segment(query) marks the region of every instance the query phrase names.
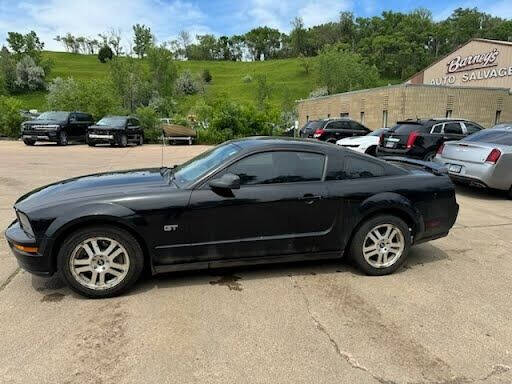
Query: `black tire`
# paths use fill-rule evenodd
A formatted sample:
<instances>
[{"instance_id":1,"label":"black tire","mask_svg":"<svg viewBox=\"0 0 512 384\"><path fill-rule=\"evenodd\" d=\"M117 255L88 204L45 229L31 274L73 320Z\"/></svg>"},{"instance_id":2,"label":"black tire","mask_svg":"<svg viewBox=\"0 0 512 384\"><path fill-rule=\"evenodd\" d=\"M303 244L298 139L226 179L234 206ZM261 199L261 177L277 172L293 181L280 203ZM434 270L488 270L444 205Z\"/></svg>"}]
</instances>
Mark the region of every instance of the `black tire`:
<instances>
[{"instance_id":1,"label":"black tire","mask_svg":"<svg viewBox=\"0 0 512 384\"><path fill-rule=\"evenodd\" d=\"M376 146L370 146L365 152L365 154L367 154L371 156L376 157Z\"/></svg>"},{"instance_id":2,"label":"black tire","mask_svg":"<svg viewBox=\"0 0 512 384\"><path fill-rule=\"evenodd\" d=\"M36 142L35 140L25 139L23 141L25 145L30 146L34 146Z\"/></svg>"},{"instance_id":3,"label":"black tire","mask_svg":"<svg viewBox=\"0 0 512 384\"><path fill-rule=\"evenodd\" d=\"M93 147L95 147L96 143L94 141L90 141L90 139L88 139L87 142L88 146Z\"/></svg>"},{"instance_id":4,"label":"black tire","mask_svg":"<svg viewBox=\"0 0 512 384\"><path fill-rule=\"evenodd\" d=\"M143 135L139 135L139 139L137 145L142 146L144 143L144 137Z\"/></svg>"},{"instance_id":5,"label":"black tire","mask_svg":"<svg viewBox=\"0 0 512 384\"><path fill-rule=\"evenodd\" d=\"M425 161L433 161L436 156L436 151L431 151L426 154L425 155L423 159Z\"/></svg>"},{"instance_id":6,"label":"black tire","mask_svg":"<svg viewBox=\"0 0 512 384\"><path fill-rule=\"evenodd\" d=\"M332 138L330 138L326 140L326 142L334 144L336 144L336 139Z\"/></svg>"},{"instance_id":7,"label":"black tire","mask_svg":"<svg viewBox=\"0 0 512 384\"><path fill-rule=\"evenodd\" d=\"M65 131L61 131L59 132L58 145L63 146L69 145L68 144L68 139L67 134Z\"/></svg>"},{"instance_id":8,"label":"black tire","mask_svg":"<svg viewBox=\"0 0 512 384\"><path fill-rule=\"evenodd\" d=\"M507 195L508 199L512 200L512 185L509 190Z\"/></svg>"},{"instance_id":9,"label":"black tire","mask_svg":"<svg viewBox=\"0 0 512 384\"><path fill-rule=\"evenodd\" d=\"M126 134L122 134L119 139L119 146L123 148L127 146L128 144L128 140Z\"/></svg>"},{"instance_id":10,"label":"black tire","mask_svg":"<svg viewBox=\"0 0 512 384\"><path fill-rule=\"evenodd\" d=\"M408 225L398 217L391 215L380 215L370 218L362 223L353 237L350 246L350 256L364 273L374 276L386 275L394 272L405 262L411 245L411 238ZM383 267L376 267L370 264L366 259L363 253L363 248L370 232L376 228L383 225L390 225L392 226L401 232L404 245L400 256L391 265Z\"/></svg>"},{"instance_id":11,"label":"black tire","mask_svg":"<svg viewBox=\"0 0 512 384\"><path fill-rule=\"evenodd\" d=\"M65 239L59 251L57 259L58 267L60 273L71 289L84 296L91 298L106 298L118 295L129 289L138 279L142 273L144 262L143 252L141 247L137 240L128 232L119 228L107 226L94 226L74 232ZM129 266L126 274L121 281L111 287L99 289L93 289L84 285L74 276L70 266L70 259L76 247L80 246L85 240L95 237L106 238L113 239L125 248L126 252L126 256L129 260Z\"/></svg>"}]
</instances>

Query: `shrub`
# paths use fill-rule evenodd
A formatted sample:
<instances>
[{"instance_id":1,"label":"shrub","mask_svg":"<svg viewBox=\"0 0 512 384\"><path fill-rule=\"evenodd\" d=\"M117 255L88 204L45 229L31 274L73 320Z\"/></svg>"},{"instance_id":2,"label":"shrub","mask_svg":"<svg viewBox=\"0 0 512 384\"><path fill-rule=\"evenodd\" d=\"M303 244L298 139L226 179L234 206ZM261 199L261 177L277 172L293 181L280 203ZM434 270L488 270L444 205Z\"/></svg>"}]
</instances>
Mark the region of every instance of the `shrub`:
<instances>
[{"instance_id":1,"label":"shrub","mask_svg":"<svg viewBox=\"0 0 512 384\"><path fill-rule=\"evenodd\" d=\"M326 96L329 94L327 87L320 87L310 92L309 97L310 98L312 98Z\"/></svg>"},{"instance_id":2,"label":"shrub","mask_svg":"<svg viewBox=\"0 0 512 384\"><path fill-rule=\"evenodd\" d=\"M113 54L111 48L105 45L99 50L98 54L98 58L101 63L106 63L107 61L112 60Z\"/></svg>"},{"instance_id":3,"label":"shrub","mask_svg":"<svg viewBox=\"0 0 512 384\"><path fill-rule=\"evenodd\" d=\"M64 79L60 78L55 78L49 86L49 92L47 96L47 103L50 109L57 110L80 110L86 112L91 113L96 120L108 114L123 112L120 99L115 92L112 85L109 81L105 80L76 81L72 78Z\"/></svg>"},{"instance_id":4,"label":"shrub","mask_svg":"<svg viewBox=\"0 0 512 384\"><path fill-rule=\"evenodd\" d=\"M25 56L17 63L16 68L16 86L19 91L33 91L40 90L45 88L45 73L43 68L36 65L33 59L29 56Z\"/></svg>"},{"instance_id":5,"label":"shrub","mask_svg":"<svg viewBox=\"0 0 512 384\"><path fill-rule=\"evenodd\" d=\"M204 129L197 129L197 137L196 142L199 144L213 145L221 143L228 140L232 138L228 132L218 131L214 129L210 128Z\"/></svg>"},{"instance_id":6,"label":"shrub","mask_svg":"<svg viewBox=\"0 0 512 384\"><path fill-rule=\"evenodd\" d=\"M253 79L251 75L247 74L246 75L242 77L242 81L247 84L248 83L252 82Z\"/></svg>"},{"instance_id":7,"label":"shrub","mask_svg":"<svg viewBox=\"0 0 512 384\"><path fill-rule=\"evenodd\" d=\"M185 95L191 95L196 94L201 91L201 85L192 75L190 71L186 70L179 75L175 85L177 93Z\"/></svg>"},{"instance_id":8,"label":"shrub","mask_svg":"<svg viewBox=\"0 0 512 384\"><path fill-rule=\"evenodd\" d=\"M144 130L145 141L148 142L156 143L160 142L162 134L162 129L160 128L160 124L157 112L153 107L138 107L135 113L139 119L141 126Z\"/></svg>"},{"instance_id":9,"label":"shrub","mask_svg":"<svg viewBox=\"0 0 512 384\"><path fill-rule=\"evenodd\" d=\"M212 79L212 76L209 70L208 69L204 69L201 74L201 76L202 80L206 83L210 83Z\"/></svg>"},{"instance_id":10,"label":"shrub","mask_svg":"<svg viewBox=\"0 0 512 384\"><path fill-rule=\"evenodd\" d=\"M0 96L0 136L5 136L14 138L18 138L20 134L20 126L23 121L23 117L21 116L20 111L22 107L21 101L12 97Z\"/></svg>"}]
</instances>

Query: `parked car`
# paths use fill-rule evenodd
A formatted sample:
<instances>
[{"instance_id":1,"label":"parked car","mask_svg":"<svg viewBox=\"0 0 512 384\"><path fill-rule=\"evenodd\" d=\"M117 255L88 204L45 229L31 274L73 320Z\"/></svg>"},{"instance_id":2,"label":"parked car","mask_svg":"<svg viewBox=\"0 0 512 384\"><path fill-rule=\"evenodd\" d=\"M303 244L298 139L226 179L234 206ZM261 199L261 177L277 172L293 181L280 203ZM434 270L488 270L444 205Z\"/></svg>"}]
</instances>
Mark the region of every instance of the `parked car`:
<instances>
[{"instance_id":1,"label":"parked car","mask_svg":"<svg viewBox=\"0 0 512 384\"><path fill-rule=\"evenodd\" d=\"M92 115L86 113L78 112L50 111L41 114L33 120L23 122L21 126L21 134L23 142L27 145L33 146L38 141L54 142L64 146L73 140L85 142L86 133L89 126L93 124L93 119Z\"/></svg>"},{"instance_id":2,"label":"parked car","mask_svg":"<svg viewBox=\"0 0 512 384\"><path fill-rule=\"evenodd\" d=\"M107 143L113 146L117 145L121 147L125 147L130 143L134 143L138 145L143 145L144 141L144 133L139 121L137 118L130 116L105 116L97 124L89 127L87 134L87 142L89 146L94 146L101 143Z\"/></svg>"},{"instance_id":3,"label":"parked car","mask_svg":"<svg viewBox=\"0 0 512 384\"><path fill-rule=\"evenodd\" d=\"M383 133L389 130L386 128L380 128L364 136L358 136L345 138L337 141L336 144L346 148L351 149L358 152L368 154L372 156L376 156L376 149L379 143L380 137Z\"/></svg>"},{"instance_id":4,"label":"parked car","mask_svg":"<svg viewBox=\"0 0 512 384\"><path fill-rule=\"evenodd\" d=\"M357 122L348 118L342 118L338 119L315 120L308 122L303 128L300 133L300 137L311 138L315 138L319 140L334 143L338 140L343 138L355 136L361 136L366 135L372 131Z\"/></svg>"},{"instance_id":5,"label":"parked car","mask_svg":"<svg viewBox=\"0 0 512 384\"><path fill-rule=\"evenodd\" d=\"M395 126L381 136L379 144L376 152L378 156L402 156L430 161L434 159L439 148L444 142L454 140L459 140L470 134L480 131L483 127L473 122L461 119L453 119L424 119L399 121Z\"/></svg>"},{"instance_id":6,"label":"parked car","mask_svg":"<svg viewBox=\"0 0 512 384\"><path fill-rule=\"evenodd\" d=\"M35 274L49 276L58 270L72 289L88 297L106 297L121 293L136 281L145 264L155 273L243 265L338 258L345 254L353 259L366 274L381 275L391 273L403 264L412 245L446 236L455 221L458 211L453 183L437 164L401 158L388 162L317 141L286 138L259 137L228 141L176 167L123 171L85 176L62 181L35 190L21 197L15 204L17 219L5 231L8 243L22 268Z\"/></svg>"},{"instance_id":7,"label":"parked car","mask_svg":"<svg viewBox=\"0 0 512 384\"><path fill-rule=\"evenodd\" d=\"M508 191L508 197L512 199L512 123L503 123L489 129L477 132L457 142L447 142L439 148L435 161L447 166L450 177L456 181L479 187Z\"/></svg>"}]
</instances>

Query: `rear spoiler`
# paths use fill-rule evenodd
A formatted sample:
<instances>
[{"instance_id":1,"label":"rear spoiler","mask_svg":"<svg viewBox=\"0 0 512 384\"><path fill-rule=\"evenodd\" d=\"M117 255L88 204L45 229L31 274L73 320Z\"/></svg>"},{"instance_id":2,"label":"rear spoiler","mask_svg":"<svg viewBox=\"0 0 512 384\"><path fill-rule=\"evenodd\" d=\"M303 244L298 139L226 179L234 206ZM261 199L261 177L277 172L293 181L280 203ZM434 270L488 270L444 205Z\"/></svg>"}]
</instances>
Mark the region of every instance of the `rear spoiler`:
<instances>
[{"instance_id":1,"label":"rear spoiler","mask_svg":"<svg viewBox=\"0 0 512 384\"><path fill-rule=\"evenodd\" d=\"M406 157L390 156L385 156L380 158L383 160L397 162L417 166L422 168L436 175L448 175L448 170L444 165L432 162L425 161L407 158Z\"/></svg>"}]
</instances>

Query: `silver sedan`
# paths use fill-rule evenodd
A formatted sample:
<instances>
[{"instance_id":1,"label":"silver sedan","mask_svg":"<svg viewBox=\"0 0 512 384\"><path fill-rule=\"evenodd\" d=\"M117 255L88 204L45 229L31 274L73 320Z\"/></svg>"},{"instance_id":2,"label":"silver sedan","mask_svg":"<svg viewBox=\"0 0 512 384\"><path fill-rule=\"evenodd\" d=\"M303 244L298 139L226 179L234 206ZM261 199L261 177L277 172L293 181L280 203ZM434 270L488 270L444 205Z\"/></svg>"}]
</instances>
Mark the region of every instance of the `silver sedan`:
<instances>
[{"instance_id":1,"label":"silver sedan","mask_svg":"<svg viewBox=\"0 0 512 384\"><path fill-rule=\"evenodd\" d=\"M453 180L480 187L489 188L508 191L508 195L512 200L512 123L499 124L492 128L480 131L469 136L460 141L448 142L440 147L434 161L446 165L449 174Z\"/></svg>"}]
</instances>

